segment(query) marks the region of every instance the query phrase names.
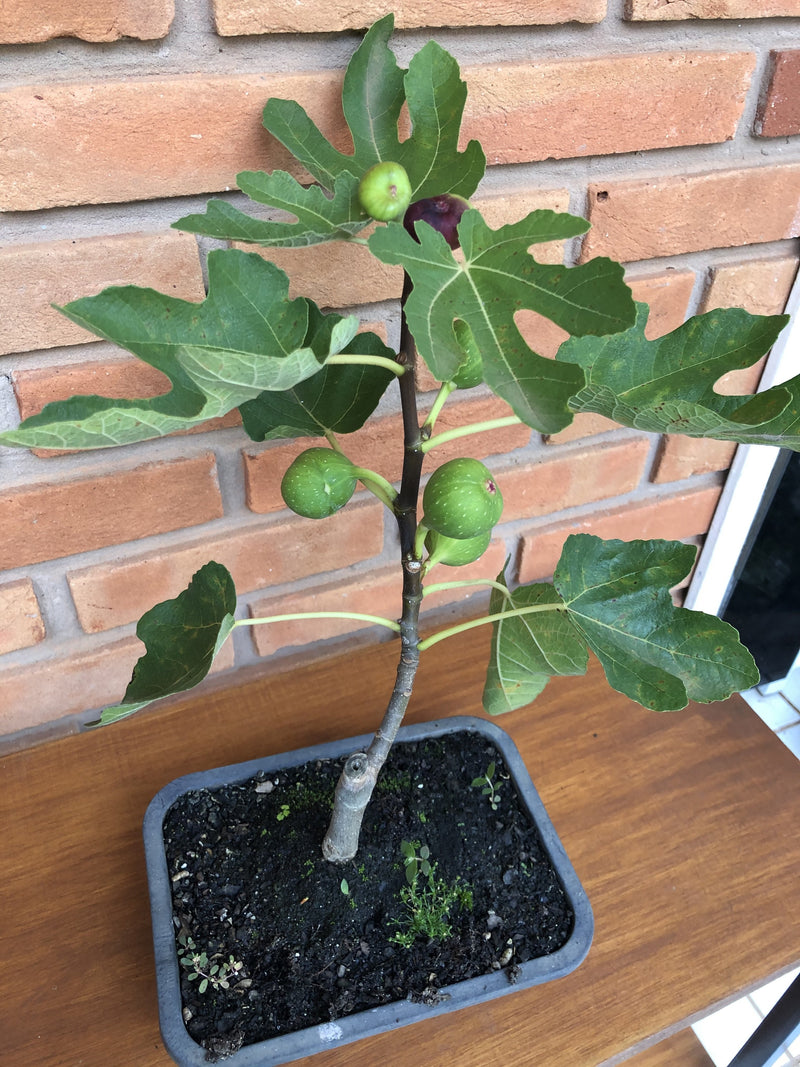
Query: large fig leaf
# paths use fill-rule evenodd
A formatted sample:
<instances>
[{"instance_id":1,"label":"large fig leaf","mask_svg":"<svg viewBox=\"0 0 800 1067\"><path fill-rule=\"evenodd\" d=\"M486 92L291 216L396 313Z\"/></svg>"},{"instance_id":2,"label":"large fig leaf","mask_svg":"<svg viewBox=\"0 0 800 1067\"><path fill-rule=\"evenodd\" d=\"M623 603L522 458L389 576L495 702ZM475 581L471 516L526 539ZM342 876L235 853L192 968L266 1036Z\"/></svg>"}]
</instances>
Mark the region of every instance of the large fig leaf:
<instances>
[{"instance_id":1,"label":"large fig leaf","mask_svg":"<svg viewBox=\"0 0 800 1067\"><path fill-rule=\"evenodd\" d=\"M789 317L785 316L756 316L738 308L716 310L692 318L670 334L650 342L644 335L649 308L639 303L636 324L623 333L601 338L572 338L562 343L556 359L579 364L586 373L586 384L569 403L575 412L595 411L627 426L658 433L673 433L747 443L779 445L796 451L800 450L800 377L752 396L733 396L716 393L713 385L724 373L752 365L769 350Z\"/></svg>"},{"instance_id":2,"label":"large fig leaf","mask_svg":"<svg viewBox=\"0 0 800 1067\"><path fill-rule=\"evenodd\" d=\"M232 578L226 568L211 561L195 573L188 587L174 599L157 604L141 618L137 626L137 636L145 643L146 653L137 662L122 702L105 709L95 725L104 725L128 716L160 698L192 688L205 678L217 654L233 628L236 594Z\"/></svg>"},{"instance_id":3,"label":"large fig leaf","mask_svg":"<svg viewBox=\"0 0 800 1067\"><path fill-rule=\"evenodd\" d=\"M635 320L634 304L620 265L602 257L572 268L538 263L527 251L531 244L569 238L586 231L588 223L571 215L537 210L518 222L492 230L474 208L464 213L458 228L463 257L456 257L441 234L425 223L416 223L417 241L398 223L377 229L368 240L371 251L383 262L403 266L414 285L404 308L418 351L438 380L450 380L465 356L453 325L457 319L467 324L482 357L485 381L495 393L507 401L521 421L544 433L553 433L567 425L574 417L567 401L584 385L581 367L544 358L528 348L514 321L514 314L522 307L539 312L574 335L601 334L624 330Z\"/></svg>"},{"instance_id":4,"label":"large fig leaf","mask_svg":"<svg viewBox=\"0 0 800 1067\"><path fill-rule=\"evenodd\" d=\"M490 614L507 616L494 622L491 653L483 695L483 708L492 716L517 709L530 703L541 693L552 675L579 675L585 673L588 660L586 643L571 624L558 594L551 584L537 583L503 593L496 589L491 593ZM516 610L540 607L544 610L522 615L513 614ZM505 584L501 574L498 580Z\"/></svg>"},{"instance_id":5,"label":"large fig leaf","mask_svg":"<svg viewBox=\"0 0 800 1067\"><path fill-rule=\"evenodd\" d=\"M283 171L267 175L248 171L237 176L238 185L252 200L293 213L296 222L264 221L253 219L223 201L212 200L205 214L190 215L174 225L178 228L220 238L250 241L267 246L296 246L352 236L371 221L360 208L356 192L361 177L373 164L389 160L403 164L410 178L414 199L451 192L468 197L475 191L485 169L485 157L478 141L471 141L463 152L457 149L466 91L455 59L432 41L411 59L407 72L399 67L388 45L394 22L389 14L371 26L347 67L342 92L343 113L352 137L354 152L348 155L333 147L298 102L271 98L264 108L263 121L265 128L285 146L320 185L306 187ZM398 124L404 102L411 122L411 135L401 142Z\"/></svg>"},{"instance_id":6,"label":"large fig leaf","mask_svg":"<svg viewBox=\"0 0 800 1067\"><path fill-rule=\"evenodd\" d=\"M568 611L572 623L601 662L611 686L643 705L657 711L678 710L690 700L708 702L725 699L731 694L757 684L760 675L750 654L740 643L735 629L717 617L675 606L669 591L689 572L696 550L677 541L604 541L587 533L568 536L554 575L554 585Z\"/></svg>"},{"instance_id":7,"label":"large fig leaf","mask_svg":"<svg viewBox=\"0 0 800 1067\"><path fill-rule=\"evenodd\" d=\"M134 442L190 428L210 418L220 416L267 390L282 392L317 373L327 356L340 351L353 339L359 323L354 317L326 316L328 330L313 329L314 342L308 342L311 302L303 298L288 300L288 279L282 271L256 254L220 249L209 254L209 291L204 303L196 304L134 286L112 287L93 297L76 300L62 309L69 318L100 336L117 343L167 375L173 385L170 392L148 399L131 400L89 396L51 403L15 430L0 434L0 443L47 448L87 449ZM315 325L322 316L315 307Z\"/></svg>"}]
</instances>

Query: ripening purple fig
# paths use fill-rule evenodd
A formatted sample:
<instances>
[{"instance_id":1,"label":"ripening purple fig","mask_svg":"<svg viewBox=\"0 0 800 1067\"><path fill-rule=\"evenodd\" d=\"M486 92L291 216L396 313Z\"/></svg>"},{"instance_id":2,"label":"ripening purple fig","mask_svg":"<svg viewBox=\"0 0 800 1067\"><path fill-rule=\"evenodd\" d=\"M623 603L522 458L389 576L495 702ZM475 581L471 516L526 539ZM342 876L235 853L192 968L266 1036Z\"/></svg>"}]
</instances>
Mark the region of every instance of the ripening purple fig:
<instances>
[{"instance_id":1,"label":"ripening purple fig","mask_svg":"<svg viewBox=\"0 0 800 1067\"><path fill-rule=\"evenodd\" d=\"M420 220L425 221L444 236L452 250L460 246L457 230L458 224L464 212L472 206L466 199L454 194L444 194L439 196L421 199L411 204L405 212L403 223L410 235L416 238L414 223Z\"/></svg>"}]
</instances>

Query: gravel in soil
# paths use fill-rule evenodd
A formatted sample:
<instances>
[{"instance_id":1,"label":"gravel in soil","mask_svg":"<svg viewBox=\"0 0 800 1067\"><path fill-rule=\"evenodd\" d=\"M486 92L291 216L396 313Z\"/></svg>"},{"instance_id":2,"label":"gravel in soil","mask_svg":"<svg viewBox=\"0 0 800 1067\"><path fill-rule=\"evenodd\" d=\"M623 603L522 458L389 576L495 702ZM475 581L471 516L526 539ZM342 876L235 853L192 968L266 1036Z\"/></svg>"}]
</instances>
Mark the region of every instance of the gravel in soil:
<instances>
[{"instance_id":1,"label":"gravel in soil","mask_svg":"<svg viewBox=\"0 0 800 1067\"><path fill-rule=\"evenodd\" d=\"M173 883L173 903L185 1020L189 1033L215 1060L249 1044L405 998L437 1004L441 987L505 967L511 982L519 963L557 951L567 940L573 928L573 912L526 810L519 802L500 754L484 737L469 731L435 739L394 745L364 819L358 857L340 866L324 861L320 848L328 823L341 761L319 761L211 791L189 791L171 807L163 823L168 866ZM424 907L449 906L439 918L451 934L441 940L414 933L403 842L428 851L431 874L418 869L415 887ZM486 773L492 763L496 804L473 781Z\"/></svg>"}]
</instances>

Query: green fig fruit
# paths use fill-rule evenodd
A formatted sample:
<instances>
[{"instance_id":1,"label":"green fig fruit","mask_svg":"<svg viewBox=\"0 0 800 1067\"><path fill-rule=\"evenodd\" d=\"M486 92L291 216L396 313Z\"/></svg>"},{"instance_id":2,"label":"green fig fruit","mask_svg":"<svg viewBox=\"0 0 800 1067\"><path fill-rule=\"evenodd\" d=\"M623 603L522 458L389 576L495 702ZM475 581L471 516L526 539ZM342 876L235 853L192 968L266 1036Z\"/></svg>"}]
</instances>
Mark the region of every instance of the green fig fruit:
<instances>
[{"instance_id":1,"label":"green fig fruit","mask_svg":"<svg viewBox=\"0 0 800 1067\"><path fill-rule=\"evenodd\" d=\"M430 529L425 539L425 546L429 553L428 566L439 563L449 566L462 566L476 561L486 551L491 539L491 529L474 537L463 539L453 539Z\"/></svg>"},{"instance_id":2,"label":"green fig fruit","mask_svg":"<svg viewBox=\"0 0 800 1067\"><path fill-rule=\"evenodd\" d=\"M480 461L470 458L459 458L448 461L434 471L427 483L423 492L424 522L428 528L448 537L460 540L472 538L491 530L501 516L503 504L502 495L490 471Z\"/></svg>"},{"instance_id":3,"label":"green fig fruit","mask_svg":"<svg viewBox=\"0 0 800 1067\"><path fill-rule=\"evenodd\" d=\"M328 448L317 447L309 449L297 456L285 473L281 483L281 492L286 505L296 513L304 517L318 519L332 515L347 503L354 493L357 481L352 462L345 456Z\"/></svg>"},{"instance_id":4,"label":"green fig fruit","mask_svg":"<svg viewBox=\"0 0 800 1067\"><path fill-rule=\"evenodd\" d=\"M372 166L362 177L358 189L359 202L364 211L374 219L386 222L402 217L410 203L412 191L407 173L401 165L393 162L385 161Z\"/></svg>"}]
</instances>

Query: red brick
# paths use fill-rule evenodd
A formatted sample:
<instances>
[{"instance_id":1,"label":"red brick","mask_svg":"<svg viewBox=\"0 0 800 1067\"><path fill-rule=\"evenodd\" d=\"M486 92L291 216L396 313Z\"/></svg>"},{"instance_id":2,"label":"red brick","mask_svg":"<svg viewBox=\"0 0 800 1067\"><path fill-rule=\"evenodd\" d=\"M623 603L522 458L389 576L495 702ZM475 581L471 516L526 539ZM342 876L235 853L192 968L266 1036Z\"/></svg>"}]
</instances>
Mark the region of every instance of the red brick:
<instances>
[{"instance_id":1,"label":"red brick","mask_svg":"<svg viewBox=\"0 0 800 1067\"><path fill-rule=\"evenodd\" d=\"M399 298L402 290L402 268L384 265L375 259L365 246L334 242L296 249L258 249L238 242L235 247L258 252L276 264L288 274L290 281L289 296L308 296L322 307L342 307ZM481 211L489 226L494 229L523 217L531 211L546 208L556 211L568 211L570 194L565 190L530 190L522 193L488 197L474 197L473 204ZM535 247L534 255L541 262L561 262L563 258L563 242L550 242Z\"/></svg>"},{"instance_id":2,"label":"red brick","mask_svg":"<svg viewBox=\"0 0 800 1067\"><path fill-rule=\"evenodd\" d=\"M495 473L504 498L503 521L546 515L630 492L641 482L649 450L649 441L644 438L632 438L621 442L591 443L582 448L570 448L546 453L540 461L523 466L499 468Z\"/></svg>"},{"instance_id":3,"label":"red brick","mask_svg":"<svg viewBox=\"0 0 800 1067\"><path fill-rule=\"evenodd\" d=\"M262 105L272 96L297 99L340 148L347 148L347 135L340 104L341 75L336 73L156 78L150 77L80 84L27 85L0 94L0 123L10 147L0 162L0 210L24 210L80 203L104 203L234 189L236 172L251 169L288 169L301 174L287 152L266 134L261 124Z\"/></svg>"},{"instance_id":4,"label":"red brick","mask_svg":"<svg viewBox=\"0 0 800 1067\"><path fill-rule=\"evenodd\" d=\"M147 78L80 84L30 85L0 93L0 124L9 147L0 166L1 210L23 210L82 203L101 203L210 192L234 188L236 172L249 169L286 169L300 177L306 176L285 150L261 128L262 105L272 96L297 100L336 146L346 150L349 138L340 108L341 72ZM463 136L482 138L489 162L512 162L722 141L734 135L754 61L749 53L678 52L466 67L463 74L471 90Z\"/></svg>"},{"instance_id":5,"label":"red brick","mask_svg":"<svg viewBox=\"0 0 800 1067\"><path fill-rule=\"evenodd\" d=\"M581 518L561 521L524 535L522 539L519 581L525 583L551 577L559 558L563 542L570 533L589 533L605 539L618 538L625 540L659 538L683 540L705 533L710 525L721 491L718 487L693 490L667 497L660 496L610 510L597 511Z\"/></svg>"},{"instance_id":6,"label":"red brick","mask_svg":"<svg viewBox=\"0 0 800 1067\"><path fill-rule=\"evenodd\" d=\"M267 513L282 510L285 506L280 491L280 482L287 467L298 454L308 448L319 446L319 438L297 438L290 443L273 446L262 451L248 451L244 453L247 502L252 512ZM340 444L347 455L356 465L376 471L393 483L398 483L402 474L403 448L402 423L399 415L375 419L353 435L341 435ZM473 455L481 458L508 452L529 443L531 430L520 423L498 430L470 435L438 446L430 454L425 468L426 473L453 456ZM436 423L435 434L455 427L510 415L511 411L504 401L493 396L452 402L445 407Z\"/></svg>"},{"instance_id":7,"label":"red brick","mask_svg":"<svg viewBox=\"0 0 800 1067\"><path fill-rule=\"evenodd\" d=\"M309 590L261 600L251 606L250 613L252 618L299 612L329 611L346 611L373 614L392 620L398 619L401 612L402 577L399 566L388 567ZM279 651L355 634L386 638L392 631L355 620L329 619L309 619L253 626L253 639L257 652L264 657ZM430 584L452 580L494 578L502 567L506 557L505 547L500 541L493 541L485 555L474 564L460 568L438 568L431 573ZM424 600L421 629L425 626L425 610L463 602L486 595L486 586L474 586L435 593Z\"/></svg>"},{"instance_id":8,"label":"red brick","mask_svg":"<svg viewBox=\"0 0 800 1067\"><path fill-rule=\"evenodd\" d=\"M34 6L24 0L5 0L0 13L0 43L36 43L59 37L75 37L86 41L101 42L114 41L124 37L152 40L160 39L167 35L174 16L174 0L38 0Z\"/></svg>"},{"instance_id":9,"label":"red brick","mask_svg":"<svg viewBox=\"0 0 800 1067\"><path fill-rule=\"evenodd\" d=\"M600 21L606 13L606 0L529 0L510 3L506 0L485 0L479 5L460 3L455 0L433 3L428 0L397 0L392 4L396 28L514 25L527 25L575 22L591 23ZM287 32L318 33L320 29L320 10L312 5L299 4L292 0L250 0L246 5L237 0L213 0L216 31L223 36ZM386 14L387 6L377 0L366 0L357 6L342 0L326 3L324 11L324 29L329 32L351 29L359 30Z\"/></svg>"},{"instance_id":10,"label":"red brick","mask_svg":"<svg viewBox=\"0 0 800 1067\"><path fill-rule=\"evenodd\" d=\"M47 659L23 666L0 671L0 689L4 695L0 712L0 733L10 733L52 723L71 715L86 715L86 722L94 720L99 710L122 699L136 662L144 652L144 645L133 636L108 644L87 647L81 644L62 646ZM233 666L233 648L230 640L219 654L212 668L213 675Z\"/></svg>"},{"instance_id":11,"label":"red brick","mask_svg":"<svg viewBox=\"0 0 800 1067\"><path fill-rule=\"evenodd\" d=\"M773 52L770 79L765 95L760 102L756 125L756 133L766 137L785 136L800 134L800 50L790 50ZM800 13L800 3L798 3L798 13Z\"/></svg>"},{"instance_id":12,"label":"red brick","mask_svg":"<svg viewBox=\"0 0 800 1067\"><path fill-rule=\"evenodd\" d=\"M463 72L471 93L465 135L482 141L489 163L506 163L626 152L680 145L713 143L731 139L737 129L755 60L750 53L655 52L571 60L543 60L524 64L513 62L466 68Z\"/></svg>"},{"instance_id":13,"label":"red brick","mask_svg":"<svg viewBox=\"0 0 800 1067\"><path fill-rule=\"evenodd\" d=\"M131 622L137 619L156 602L174 597L185 587L196 570L211 559L229 568L239 594L292 582L320 573L347 567L380 554L383 548L382 504L369 501L347 507L323 523L297 518L270 524L247 527L164 550L69 572L67 578L80 622L85 631L93 633Z\"/></svg>"},{"instance_id":14,"label":"red brick","mask_svg":"<svg viewBox=\"0 0 800 1067\"><path fill-rule=\"evenodd\" d=\"M0 249L0 318L3 322L0 355L95 341L95 335L74 324L51 306L96 293L107 286L129 284L153 287L183 299L202 300L205 294L195 237L176 231L162 233L134 234L13 246Z\"/></svg>"},{"instance_id":15,"label":"red brick","mask_svg":"<svg viewBox=\"0 0 800 1067\"><path fill-rule=\"evenodd\" d=\"M28 579L21 579L0 586L0 655L37 644L45 638L45 628L32 582Z\"/></svg>"},{"instance_id":16,"label":"red brick","mask_svg":"<svg viewBox=\"0 0 800 1067\"><path fill-rule=\"evenodd\" d=\"M584 242L583 259L605 254L622 261L632 261L707 249L745 245L786 239L800 235L800 164L784 164L677 176L665 175L644 179L591 184L589 188L590 218L592 228Z\"/></svg>"},{"instance_id":17,"label":"red brick","mask_svg":"<svg viewBox=\"0 0 800 1067\"><path fill-rule=\"evenodd\" d=\"M0 500L0 528L4 531L0 554L0 568L10 569L203 523L222 516L222 508L213 455L207 454L190 459L148 464L132 469L61 481L44 482L8 491Z\"/></svg>"},{"instance_id":18,"label":"red brick","mask_svg":"<svg viewBox=\"0 0 800 1067\"><path fill-rule=\"evenodd\" d=\"M719 308L742 307L754 314L773 315L783 313L798 269L799 258L795 254L775 258L758 259L717 266L711 269L710 282L704 297L702 310L707 311Z\"/></svg>"},{"instance_id":19,"label":"red brick","mask_svg":"<svg viewBox=\"0 0 800 1067\"><path fill-rule=\"evenodd\" d=\"M703 19L749 19L800 15L800 0L626 0L625 18L635 21L657 21Z\"/></svg>"}]
</instances>

